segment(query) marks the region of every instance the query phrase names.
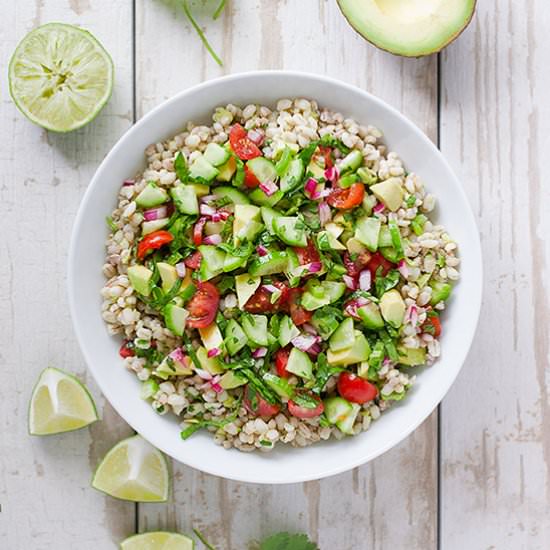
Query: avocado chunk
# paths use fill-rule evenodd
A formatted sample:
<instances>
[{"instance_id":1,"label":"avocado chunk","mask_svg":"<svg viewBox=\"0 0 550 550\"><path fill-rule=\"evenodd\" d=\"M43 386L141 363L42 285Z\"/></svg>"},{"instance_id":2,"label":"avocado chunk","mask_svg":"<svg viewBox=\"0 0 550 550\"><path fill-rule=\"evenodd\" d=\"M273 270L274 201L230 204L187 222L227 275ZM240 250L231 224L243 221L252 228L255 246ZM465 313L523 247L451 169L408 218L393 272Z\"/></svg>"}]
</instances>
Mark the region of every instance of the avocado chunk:
<instances>
[{"instance_id":1,"label":"avocado chunk","mask_svg":"<svg viewBox=\"0 0 550 550\"><path fill-rule=\"evenodd\" d=\"M400 345L397 349L399 356L399 363L403 365L410 366L416 366L423 365L426 361L426 350L423 348L408 348Z\"/></svg>"},{"instance_id":2,"label":"avocado chunk","mask_svg":"<svg viewBox=\"0 0 550 550\"><path fill-rule=\"evenodd\" d=\"M169 292L179 278L175 267L167 263L160 262L156 264L158 269L162 284L162 290L165 292Z\"/></svg>"},{"instance_id":3,"label":"avocado chunk","mask_svg":"<svg viewBox=\"0 0 550 550\"><path fill-rule=\"evenodd\" d=\"M287 362L286 370L302 378L309 379L313 378L312 369L313 369L313 365L308 355L304 352L294 347L291 351Z\"/></svg>"},{"instance_id":4,"label":"avocado chunk","mask_svg":"<svg viewBox=\"0 0 550 550\"><path fill-rule=\"evenodd\" d=\"M136 292L146 297L149 296L151 290L149 286L149 283L153 274L153 272L144 266L140 265L133 265L128 268L128 276L130 283Z\"/></svg>"},{"instance_id":5,"label":"avocado chunk","mask_svg":"<svg viewBox=\"0 0 550 550\"><path fill-rule=\"evenodd\" d=\"M175 348L170 354L166 356L155 370L153 374L165 380L171 376L181 376L193 374L193 370L188 365L188 360L185 356L181 348Z\"/></svg>"},{"instance_id":6,"label":"avocado chunk","mask_svg":"<svg viewBox=\"0 0 550 550\"><path fill-rule=\"evenodd\" d=\"M475 10L475 0L449 0L442 2L435 0L424 0L420 2L414 2L410 0L396 0L382 2L378 0L337 0L341 11L353 28L368 41L379 48L398 55L410 57L419 57L439 52L459 35L469 23Z\"/></svg>"},{"instance_id":7,"label":"avocado chunk","mask_svg":"<svg viewBox=\"0 0 550 550\"><path fill-rule=\"evenodd\" d=\"M373 218L362 218L356 222L355 239L367 247L372 252L377 252L379 241L379 236L381 228L381 223L380 219L372 217Z\"/></svg>"},{"instance_id":8,"label":"avocado chunk","mask_svg":"<svg viewBox=\"0 0 550 550\"><path fill-rule=\"evenodd\" d=\"M216 178L218 181L229 182L233 176L236 170L237 165L235 159L232 155L226 163L218 167L218 174Z\"/></svg>"},{"instance_id":9,"label":"avocado chunk","mask_svg":"<svg viewBox=\"0 0 550 550\"><path fill-rule=\"evenodd\" d=\"M327 354L327 360L330 365L337 366L343 366L351 364L363 362L368 360L371 351L367 340L361 331L357 330L354 331L355 339L351 348L345 349L334 353L330 348Z\"/></svg>"},{"instance_id":10,"label":"avocado chunk","mask_svg":"<svg viewBox=\"0 0 550 550\"><path fill-rule=\"evenodd\" d=\"M246 384L247 383L247 379L236 371L231 370L224 373L221 377L219 383L222 388L226 390L233 389Z\"/></svg>"},{"instance_id":11,"label":"avocado chunk","mask_svg":"<svg viewBox=\"0 0 550 550\"><path fill-rule=\"evenodd\" d=\"M452 289L451 284L438 281L432 281L430 285L432 289L432 294L430 302L431 305L435 305L442 301L446 301L449 297L451 293Z\"/></svg>"},{"instance_id":12,"label":"avocado chunk","mask_svg":"<svg viewBox=\"0 0 550 550\"><path fill-rule=\"evenodd\" d=\"M197 349L196 354L197 358L202 369L203 369L212 375L220 374L225 371L219 358L220 357L209 357L206 349L202 346Z\"/></svg>"},{"instance_id":13,"label":"avocado chunk","mask_svg":"<svg viewBox=\"0 0 550 550\"><path fill-rule=\"evenodd\" d=\"M259 276L255 277L247 273L235 276L235 287L237 295L239 309L244 309L245 304L256 291L261 283L261 277Z\"/></svg>"},{"instance_id":14,"label":"avocado chunk","mask_svg":"<svg viewBox=\"0 0 550 550\"><path fill-rule=\"evenodd\" d=\"M383 294L380 300L380 311L383 318L386 322L395 328L399 328L403 322L406 306L400 294L396 289L392 289Z\"/></svg>"},{"instance_id":15,"label":"avocado chunk","mask_svg":"<svg viewBox=\"0 0 550 550\"><path fill-rule=\"evenodd\" d=\"M377 199L385 205L390 210L394 212L398 210L402 203L404 195L403 187L402 187L400 178L393 177L379 183L372 185L370 189Z\"/></svg>"},{"instance_id":16,"label":"avocado chunk","mask_svg":"<svg viewBox=\"0 0 550 550\"><path fill-rule=\"evenodd\" d=\"M233 226L233 233L236 246L242 239L252 240L263 228L263 224L260 223L260 208L250 204L235 204L235 208Z\"/></svg>"}]
</instances>

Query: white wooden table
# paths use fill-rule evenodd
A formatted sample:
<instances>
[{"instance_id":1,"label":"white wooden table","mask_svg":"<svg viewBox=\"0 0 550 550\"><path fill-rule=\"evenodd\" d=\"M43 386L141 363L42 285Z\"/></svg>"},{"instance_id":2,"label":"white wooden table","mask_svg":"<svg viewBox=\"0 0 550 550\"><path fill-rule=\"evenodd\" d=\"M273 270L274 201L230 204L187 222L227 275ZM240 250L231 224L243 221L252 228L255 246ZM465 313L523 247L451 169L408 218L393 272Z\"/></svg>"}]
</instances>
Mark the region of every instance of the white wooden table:
<instances>
[{"instance_id":1,"label":"white wooden table","mask_svg":"<svg viewBox=\"0 0 550 550\"><path fill-rule=\"evenodd\" d=\"M281 529L307 531L323 550L489 550L550 549L550 398L546 386L550 373L550 308L548 286L550 251L550 183L544 165L550 154L550 7L545 0L483 0L469 29L441 55L419 60L404 60L376 50L351 31L332 0L231 0L223 17L216 23L201 19L226 64L220 69L207 55L180 11L159 0L4 0L0 20L0 223L0 323L3 335L0 357L0 548L7 550L111 549L128 534L155 528L201 529L219 550L244 550L248 541ZM104 452L131 430L104 401L86 370L72 331L66 299L65 266L70 231L80 199L98 163L132 122L178 91L218 75L260 68L287 68L323 73L353 83L383 98L415 121L441 148L461 178L478 218L484 251L485 297L477 338L462 373L441 406L418 430L398 447L362 468L319 482L273 487L228 482L174 463L174 496L167 505L136 505L107 498L89 487L91 472ZM99 118L84 129L63 137L45 132L22 117L9 98L6 74L7 61L18 41L34 26L51 21L73 22L91 30L112 54L116 68L115 95ZM104 420L90 429L51 438L30 438L26 430L27 403L37 373L49 364L73 371L90 385Z\"/></svg>"}]
</instances>

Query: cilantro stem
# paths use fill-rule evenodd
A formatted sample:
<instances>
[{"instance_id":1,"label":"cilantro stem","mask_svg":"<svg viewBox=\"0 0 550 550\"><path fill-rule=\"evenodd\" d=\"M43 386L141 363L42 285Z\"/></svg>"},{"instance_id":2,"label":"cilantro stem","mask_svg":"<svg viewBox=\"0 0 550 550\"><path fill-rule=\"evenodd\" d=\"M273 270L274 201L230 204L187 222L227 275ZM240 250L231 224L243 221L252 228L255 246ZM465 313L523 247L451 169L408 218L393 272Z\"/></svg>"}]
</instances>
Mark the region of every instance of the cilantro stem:
<instances>
[{"instance_id":1,"label":"cilantro stem","mask_svg":"<svg viewBox=\"0 0 550 550\"><path fill-rule=\"evenodd\" d=\"M213 15L213 19L215 20L220 16L223 11L225 7L226 3L227 0L221 0L218 6Z\"/></svg>"},{"instance_id":2,"label":"cilantro stem","mask_svg":"<svg viewBox=\"0 0 550 550\"><path fill-rule=\"evenodd\" d=\"M216 550L206 539L202 533L197 529L193 527L193 531L195 534L203 544L208 550Z\"/></svg>"},{"instance_id":3,"label":"cilantro stem","mask_svg":"<svg viewBox=\"0 0 550 550\"><path fill-rule=\"evenodd\" d=\"M216 62L219 66L223 66L223 63L211 46L203 31L197 23L191 12L189 5L188 0L183 0L182 4L184 12L197 33L203 44L212 57ZM219 10L219 6L217 11Z\"/></svg>"}]
</instances>

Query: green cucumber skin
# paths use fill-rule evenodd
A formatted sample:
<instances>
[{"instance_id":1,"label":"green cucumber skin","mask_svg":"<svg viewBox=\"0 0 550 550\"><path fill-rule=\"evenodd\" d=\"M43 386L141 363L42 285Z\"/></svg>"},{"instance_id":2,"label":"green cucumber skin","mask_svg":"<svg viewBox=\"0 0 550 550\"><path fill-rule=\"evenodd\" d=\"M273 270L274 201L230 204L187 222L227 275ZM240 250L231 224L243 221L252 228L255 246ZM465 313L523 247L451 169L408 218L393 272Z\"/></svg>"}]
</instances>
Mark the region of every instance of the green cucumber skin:
<instances>
[{"instance_id":1,"label":"green cucumber skin","mask_svg":"<svg viewBox=\"0 0 550 550\"><path fill-rule=\"evenodd\" d=\"M266 255L255 258L250 264L248 271L252 276L264 276L283 272L287 269L288 263L288 256L286 252L282 251L272 251Z\"/></svg>"}]
</instances>

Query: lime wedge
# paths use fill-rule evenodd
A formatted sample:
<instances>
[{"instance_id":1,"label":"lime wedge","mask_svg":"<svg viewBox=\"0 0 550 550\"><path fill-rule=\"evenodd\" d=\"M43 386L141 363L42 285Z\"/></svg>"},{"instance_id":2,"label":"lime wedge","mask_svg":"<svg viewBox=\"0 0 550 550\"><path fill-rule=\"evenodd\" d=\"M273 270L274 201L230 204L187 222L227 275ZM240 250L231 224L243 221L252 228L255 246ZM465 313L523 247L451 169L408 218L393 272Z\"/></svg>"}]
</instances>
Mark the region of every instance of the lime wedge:
<instances>
[{"instance_id":1,"label":"lime wedge","mask_svg":"<svg viewBox=\"0 0 550 550\"><path fill-rule=\"evenodd\" d=\"M194 541L186 536L177 533L163 532L159 531L134 535L124 540L120 546L121 550L194 550Z\"/></svg>"},{"instance_id":2,"label":"lime wedge","mask_svg":"<svg viewBox=\"0 0 550 550\"><path fill-rule=\"evenodd\" d=\"M73 376L55 368L49 367L43 370L33 391L29 409L29 431L31 435L50 435L75 430L87 426L98 419L97 413L93 399L83 384Z\"/></svg>"},{"instance_id":3,"label":"lime wedge","mask_svg":"<svg viewBox=\"0 0 550 550\"><path fill-rule=\"evenodd\" d=\"M112 91L114 76L113 63L108 53L91 33L71 25L59 23L49 23L35 29L25 36L16 49L9 64L9 82L11 95L19 110L33 122L49 130L57 132L67 132L81 127L91 121L108 101Z\"/></svg>"},{"instance_id":4,"label":"lime wedge","mask_svg":"<svg viewBox=\"0 0 550 550\"><path fill-rule=\"evenodd\" d=\"M167 462L163 454L140 436L136 435L119 442L108 452L99 465L93 477L92 482L93 487L114 497L126 500L141 502L165 502L168 497L170 477Z\"/></svg>"}]
</instances>

